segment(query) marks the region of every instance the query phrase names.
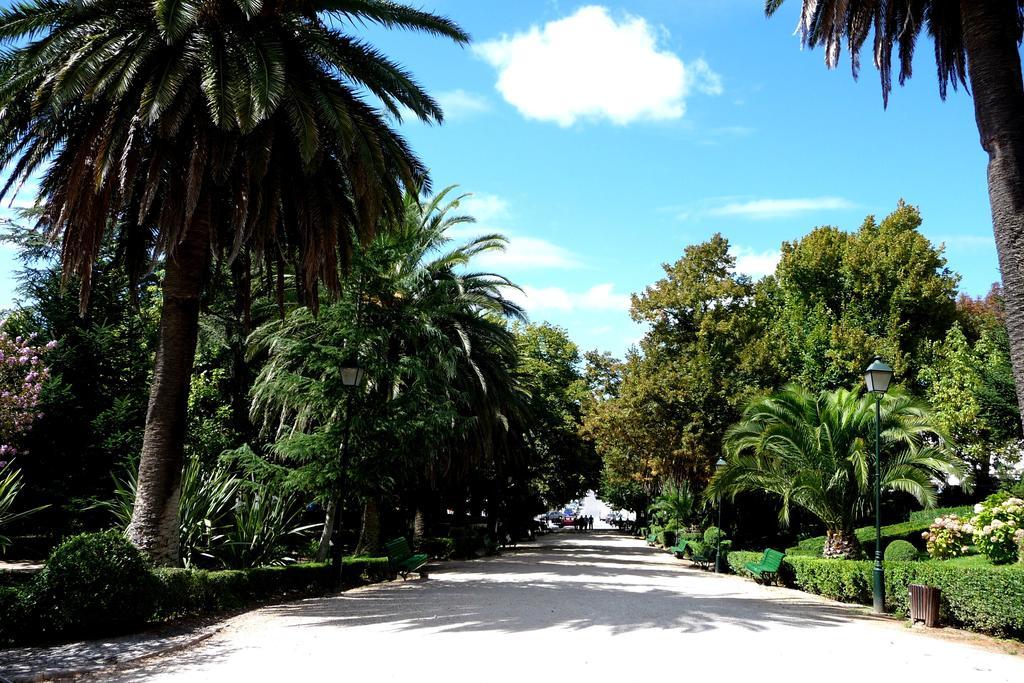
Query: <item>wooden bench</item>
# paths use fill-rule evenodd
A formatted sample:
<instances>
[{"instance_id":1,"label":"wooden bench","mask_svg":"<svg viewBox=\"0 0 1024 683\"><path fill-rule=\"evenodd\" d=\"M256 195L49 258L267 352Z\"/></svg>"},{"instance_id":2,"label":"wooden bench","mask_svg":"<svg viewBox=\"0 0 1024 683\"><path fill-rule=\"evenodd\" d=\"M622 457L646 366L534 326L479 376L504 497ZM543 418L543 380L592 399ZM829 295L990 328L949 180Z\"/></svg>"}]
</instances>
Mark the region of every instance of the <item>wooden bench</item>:
<instances>
[{"instance_id":1,"label":"wooden bench","mask_svg":"<svg viewBox=\"0 0 1024 683\"><path fill-rule=\"evenodd\" d=\"M427 578L427 573L422 569L429 560L428 554L418 553L414 554L407 540L403 536L385 543L384 549L395 571L405 580L410 573L418 572L421 578Z\"/></svg>"},{"instance_id":2,"label":"wooden bench","mask_svg":"<svg viewBox=\"0 0 1024 683\"><path fill-rule=\"evenodd\" d=\"M777 576L783 560L786 554L770 548L765 550L760 561L756 563L747 563L744 567L754 575L755 580L767 581L774 580Z\"/></svg>"}]
</instances>

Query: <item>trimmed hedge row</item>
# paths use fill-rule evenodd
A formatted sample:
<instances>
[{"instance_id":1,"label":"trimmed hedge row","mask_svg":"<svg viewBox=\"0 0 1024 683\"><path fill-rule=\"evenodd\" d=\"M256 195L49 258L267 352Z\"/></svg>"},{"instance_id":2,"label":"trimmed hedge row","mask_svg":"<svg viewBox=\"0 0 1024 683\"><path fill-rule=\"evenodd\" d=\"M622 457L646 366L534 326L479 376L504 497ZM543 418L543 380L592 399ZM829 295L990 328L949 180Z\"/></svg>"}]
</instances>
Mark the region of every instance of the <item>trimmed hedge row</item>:
<instances>
[{"instance_id":1,"label":"trimmed hedge row","mask_svg":"<svg viewBox=\"0 0 1024 683\"><path fill-rule=\"evenodd\" d=\"M909 521L883 526L881 530L881 540L883 549L891 542L895 540L906 540L922 551L925 545L920 533L927 530L935 518L930 516L927 520ZM821 557L824 551L825 539L823 535L802 540L794 547L786 550L787 555L796 556ZM874 553L875 529L873 525L856 529L855 534L865 552L870 554Z\"/></svg>"},{"instance_id":2,"label":"trimmed hedge row","mask_svg":"<svg viewBox=\"0 0 1024 683\"><path fill-rule=\"evenodd\" d=\"M908 521L913 522L923 522L930 525L935 519L939 517L952 515L961 517L973 515L973 506L969 505L961 506L927 509L913 512L909 515Z\"/></svg>"},{"instance_id":3,"label":"trimmed hedge row","mask_svg":"<svg viewBox=\"0 0 1024 683\"><path fill-rule=\"evenodd\" d=\"M142 621L157 622L179 617L203 615L242 608L263 601L279 598L319 595L333 590L333 571L325 562L282 566L272 566L241 570L212 571L170 568L152 569L152 594L145 598L147 616L142 617ZM50 610L46 606L36 604L32 590L30 586L17 588L0 587L0 645L61 633L67 636L96 632L97 624L78 619L73 623L56 622L48 616ZM395 578L387 557L345 557L343 575L346 586L376 582Z\"/></svg>"},{"instance_id":4,"label":"trimmed hedge row","mask_svg":"<svg viewBox=\"0 0 1024 683\"><path fill-rule=\"evenodd\" d=\"M1024 566L967 567L936 561L917 562L885 562L886 609L902 617L908 614L908 584L917 583L936 587L941 590L941 615L946 623L972 630L1010 637L1024 637ZM873 562L786 556L780 571L780 578L785 585L845 602L872 604L871 576ZM758 562L762 553L736 551L726 557L731 570L738 575L751 576L744 567L747 562Z\"/></svg>"}]
</instances>

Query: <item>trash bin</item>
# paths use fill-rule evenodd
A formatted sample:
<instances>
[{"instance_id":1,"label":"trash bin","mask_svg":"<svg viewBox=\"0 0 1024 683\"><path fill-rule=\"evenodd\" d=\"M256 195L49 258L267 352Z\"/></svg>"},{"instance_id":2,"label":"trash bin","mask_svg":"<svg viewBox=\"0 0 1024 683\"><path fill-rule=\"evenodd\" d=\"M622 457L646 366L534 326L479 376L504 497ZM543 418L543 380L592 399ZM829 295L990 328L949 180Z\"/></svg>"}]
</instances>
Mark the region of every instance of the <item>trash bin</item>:
<instances>
[{"instance_id":1,"label":"trash bin","mask_svg":"<svg viewBox=\"0 0 1024 683\"><path fill-rule=\"evenodd\" d=\"M928 627L936 627L939 623L940 590L934 587L916 584L910 584L908 588L909 592L910 616L912 623L922 622Z\"/></svg>"}]
</instances>

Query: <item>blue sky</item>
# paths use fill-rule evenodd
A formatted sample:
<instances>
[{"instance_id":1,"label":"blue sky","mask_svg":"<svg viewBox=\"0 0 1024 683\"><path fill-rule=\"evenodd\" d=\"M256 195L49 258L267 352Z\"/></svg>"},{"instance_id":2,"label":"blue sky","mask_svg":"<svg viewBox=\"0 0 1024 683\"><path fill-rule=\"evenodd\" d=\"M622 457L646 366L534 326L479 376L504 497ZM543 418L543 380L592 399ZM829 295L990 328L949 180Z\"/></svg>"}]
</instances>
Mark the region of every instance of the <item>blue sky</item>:
<instances>
[{"instance_id":1,"label":"blue sky","mask_svg":"<svg viewBox=\"0 0 1024 683\"><path fill-rule=\"evenodd\" d=\"M794 34L799 0L789 0L775 19L765 20L760 0L646 0L600 5L544 0L505 3L464 0L432 0L423 6L455 18L473 35L474 45L464 49L430 37L369 28L365 37L408 68L445 105L448 119L440 128L406 122L402 130L432 171L435 190L453 183L474 194L468 206L484 228L506 233L512 240L509 251L482 264L512 277L527 292L524 300L533 321L548 320L566 327L580 346L621 353L643 333L628 317L629 296L662 276L661 263L677 260L686 246L721 231L733 244L741 269L755 277L771 270L780 244L825 223L854 230L867 214L885 215L901 197L921 208L926 236L946 244L950 267L962 274L962 291L980 295L999 277L985 183L985 156L979 145L970 98L961 91L939 100L929 44L919 44L914 79L891 95L888 111L883 110L878 79L866 52L860 82L852 81L847 60L835 71L825 70L822 51L802 51ZM10 304L11 252L0 250L0 308Z\"/></svg>"}]
</instances>

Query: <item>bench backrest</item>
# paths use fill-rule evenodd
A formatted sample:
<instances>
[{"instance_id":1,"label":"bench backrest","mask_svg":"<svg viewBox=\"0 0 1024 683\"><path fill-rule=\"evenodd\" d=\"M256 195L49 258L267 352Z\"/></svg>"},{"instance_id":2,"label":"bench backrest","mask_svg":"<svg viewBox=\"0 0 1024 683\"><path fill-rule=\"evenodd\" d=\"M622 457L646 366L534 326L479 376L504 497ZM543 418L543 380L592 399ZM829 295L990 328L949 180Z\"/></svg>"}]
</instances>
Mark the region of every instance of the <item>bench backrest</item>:
<instances>
[{"instance_id":1,"label":"bench backrest","mask_svg":"<svg viewBox=\"0 0 1024 683\"><path fill-rule=\"evenodd\" d=\"M778 571L785 554L779 551L769 548L764 551L764 554L760 564L772 571Z\"/></svg>"},{"instance_id":2,"label":"bench backrest","mask_svg":"<svg viewBox=\"0 0 1024 683\"><path fill-rule=\"evenodd\" d=\"M384 544L385 551L388 557L397 562L401 562L412 555L412 551L407 540L403 537L399 537Z\"/></svg>"}]
</instances>

